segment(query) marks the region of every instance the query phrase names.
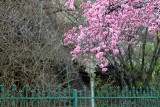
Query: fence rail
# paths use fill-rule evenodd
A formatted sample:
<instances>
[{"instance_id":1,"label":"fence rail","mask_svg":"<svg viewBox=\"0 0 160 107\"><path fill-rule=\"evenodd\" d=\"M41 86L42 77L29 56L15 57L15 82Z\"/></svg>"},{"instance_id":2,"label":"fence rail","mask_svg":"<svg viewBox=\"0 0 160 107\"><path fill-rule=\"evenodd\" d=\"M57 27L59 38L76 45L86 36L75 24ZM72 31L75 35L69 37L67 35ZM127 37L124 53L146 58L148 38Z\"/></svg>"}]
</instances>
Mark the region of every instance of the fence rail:
<instances>
[{"instance_id":1,"label":"fence rail","mask_svg":"<svg viewBox=\"0 0 160 107\"><path fill-rule=\"evenodd\" d=\"M147 88L143 91L141 87L139 89L135 89L134 87L130 89L127 87L125 89L121 90L119 87L115 88L110 87L110 88L105 89L104 87L97 89L95 89L95 97L91 97L91 92L84 86L82 90L79 90L73 89L69 86L65 89L59 86L57 89L52 90L50 86L49 86L44 89L43 89L38 85L32 88L27 85L24 89L17 89L15 84L10 89L6 89L4 85L0 85L0 107L91 107L91 99L95 98L94 99L95 103L95 107L160 107L160 91L155 88L151 89Z\"/></svg>"}]
</instances>

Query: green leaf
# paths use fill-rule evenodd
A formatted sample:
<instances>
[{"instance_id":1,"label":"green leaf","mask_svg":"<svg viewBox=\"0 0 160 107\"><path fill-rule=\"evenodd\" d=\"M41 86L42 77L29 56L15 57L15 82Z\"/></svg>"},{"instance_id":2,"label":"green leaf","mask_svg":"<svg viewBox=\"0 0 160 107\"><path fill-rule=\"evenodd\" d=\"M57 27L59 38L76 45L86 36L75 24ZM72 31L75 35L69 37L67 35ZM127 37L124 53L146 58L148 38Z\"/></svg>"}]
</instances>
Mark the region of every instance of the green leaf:
<instances>
[{"instance_id":1,"label":"green leaf","mask_svg":"<svg viewBox=\"0 0 160 107\"><path fill-rule=\"evenodd\" d=\"M160 31L158 31L158 37L160 37Z\"/></svg>"},{"instance_id":2,"label":"green leaf","mask_svg":"<svg viewBox=\"0 0 160 107\"><path fill-rule=\"evenodd\" d=\"M83 1L84 3L84 0L76 0L76 3L79 7L82 3Z\"/></svg>"}]
</instances>

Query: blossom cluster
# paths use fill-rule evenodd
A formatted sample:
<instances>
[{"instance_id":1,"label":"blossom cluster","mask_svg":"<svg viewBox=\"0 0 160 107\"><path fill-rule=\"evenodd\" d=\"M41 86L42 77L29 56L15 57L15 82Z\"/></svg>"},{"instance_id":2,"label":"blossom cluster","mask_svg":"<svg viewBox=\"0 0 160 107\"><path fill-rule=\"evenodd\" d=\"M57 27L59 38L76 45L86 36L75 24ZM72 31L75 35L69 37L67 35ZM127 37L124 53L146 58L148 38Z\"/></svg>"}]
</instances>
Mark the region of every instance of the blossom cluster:
<instances>
[{"instance_id":1,"label":"blossom cluster","mask_svg":"<svg viewBox=\"0 0 160 107\"><path fill-rule=\"evenodd\" d=\"M124 50L118 47L122 45L122 44L127 43L126 45L132 45L138 36L137 31L141 28L147 28L149 33L156 34L157 31L160 31L160 0L96 0L93 2L89 1L91 0L86 0L88 1L84 3L79 7L84 10L82 16L85 17L85 25L79 25L79 27L73 27L72 29L65 33L64 37L64 44L67 45L72 44L76 47L75 48L71 53L74 59L78 58L78 57L83 55L84 59L88 59L89 54L90 55L94 56L94 60L98 62L99 63L99 67L102 68L102 71L107 71L108 61L106 57L107 52L108 53L117 56L120 52L124 54ZM67 5L70 9L75 9L73 6L74 2L73 1L75 0L68 0Z\"/></svg>"},{"instance_id":2,"label":"blossom cluster","mask_svg":"<svg viewBox=\"0 0 160 107\"><path fill-rule=\"evenodd\" d=\"M65 4L69 9L74 10L75 10L74 1L75 0L68 0Z\"/></svg>"}]
</instances>

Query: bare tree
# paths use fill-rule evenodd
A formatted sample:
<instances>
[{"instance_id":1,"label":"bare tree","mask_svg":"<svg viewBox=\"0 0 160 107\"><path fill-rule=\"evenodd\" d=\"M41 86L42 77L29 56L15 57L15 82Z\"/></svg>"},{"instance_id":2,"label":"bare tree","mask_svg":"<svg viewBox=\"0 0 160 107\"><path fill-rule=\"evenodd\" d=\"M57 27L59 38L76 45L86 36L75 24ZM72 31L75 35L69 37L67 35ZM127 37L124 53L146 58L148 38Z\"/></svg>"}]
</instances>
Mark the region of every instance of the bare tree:
<instances>
[{"instance_id":1,"label":"bare tree","mask_svg":"<svg viewBox=\"0 0 160 107\"><path fill-rule=\"evenodd\" d=\"M5 85L9 87L15 83L18 87L22 87L28 83L31 87L38 83L44 86L51 84L55 87L60 84L64 85L71 81L75 80L77 77L76 67L74 66L68 49L63 46L63 34L69 27L73 26L73 22L76 22L70 11L66 9L62 1L57 0L53 1L47 0L4 0L0 2L0 83Z\"/></svg>"}]
</instances>

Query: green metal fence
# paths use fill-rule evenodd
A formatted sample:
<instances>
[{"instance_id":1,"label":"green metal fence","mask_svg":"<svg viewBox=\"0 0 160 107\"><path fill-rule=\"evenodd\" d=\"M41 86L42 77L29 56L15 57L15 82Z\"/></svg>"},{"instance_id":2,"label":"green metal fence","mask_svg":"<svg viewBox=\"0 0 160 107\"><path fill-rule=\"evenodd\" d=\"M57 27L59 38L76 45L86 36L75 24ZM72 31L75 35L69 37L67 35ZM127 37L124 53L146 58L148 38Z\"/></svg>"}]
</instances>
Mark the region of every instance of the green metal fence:
<instances>
[{"instance_id":1,"label":"green metal fence","mask_svg":"<svg viewBox=\"0 0 160 107\"><path fill-rule=\"evenodd\" d=\"M91 107L91 99L93 99L90 94L92 92L85 87L81 90L72 89L69 85L68 88L63 88L59 86L59 87L53 90L49 87L49 86L44 89L42 89L38 84L36 87L32 88L27 85L24 89L20 90L16 88L16 85L14 85L9 89L5 89L5 86L1 85L0 86L0 107ZM106 89L103 87L95 90L95 95L94 99L95 103L95 107L160 107L160 91L155 88L151 89L147 88L143 91L142 88L136 89L133 87L132 89L128 89L128 87L122 90L118 87L117 88L113 88L111 87Z\"/></svg>"}]
</instances>

